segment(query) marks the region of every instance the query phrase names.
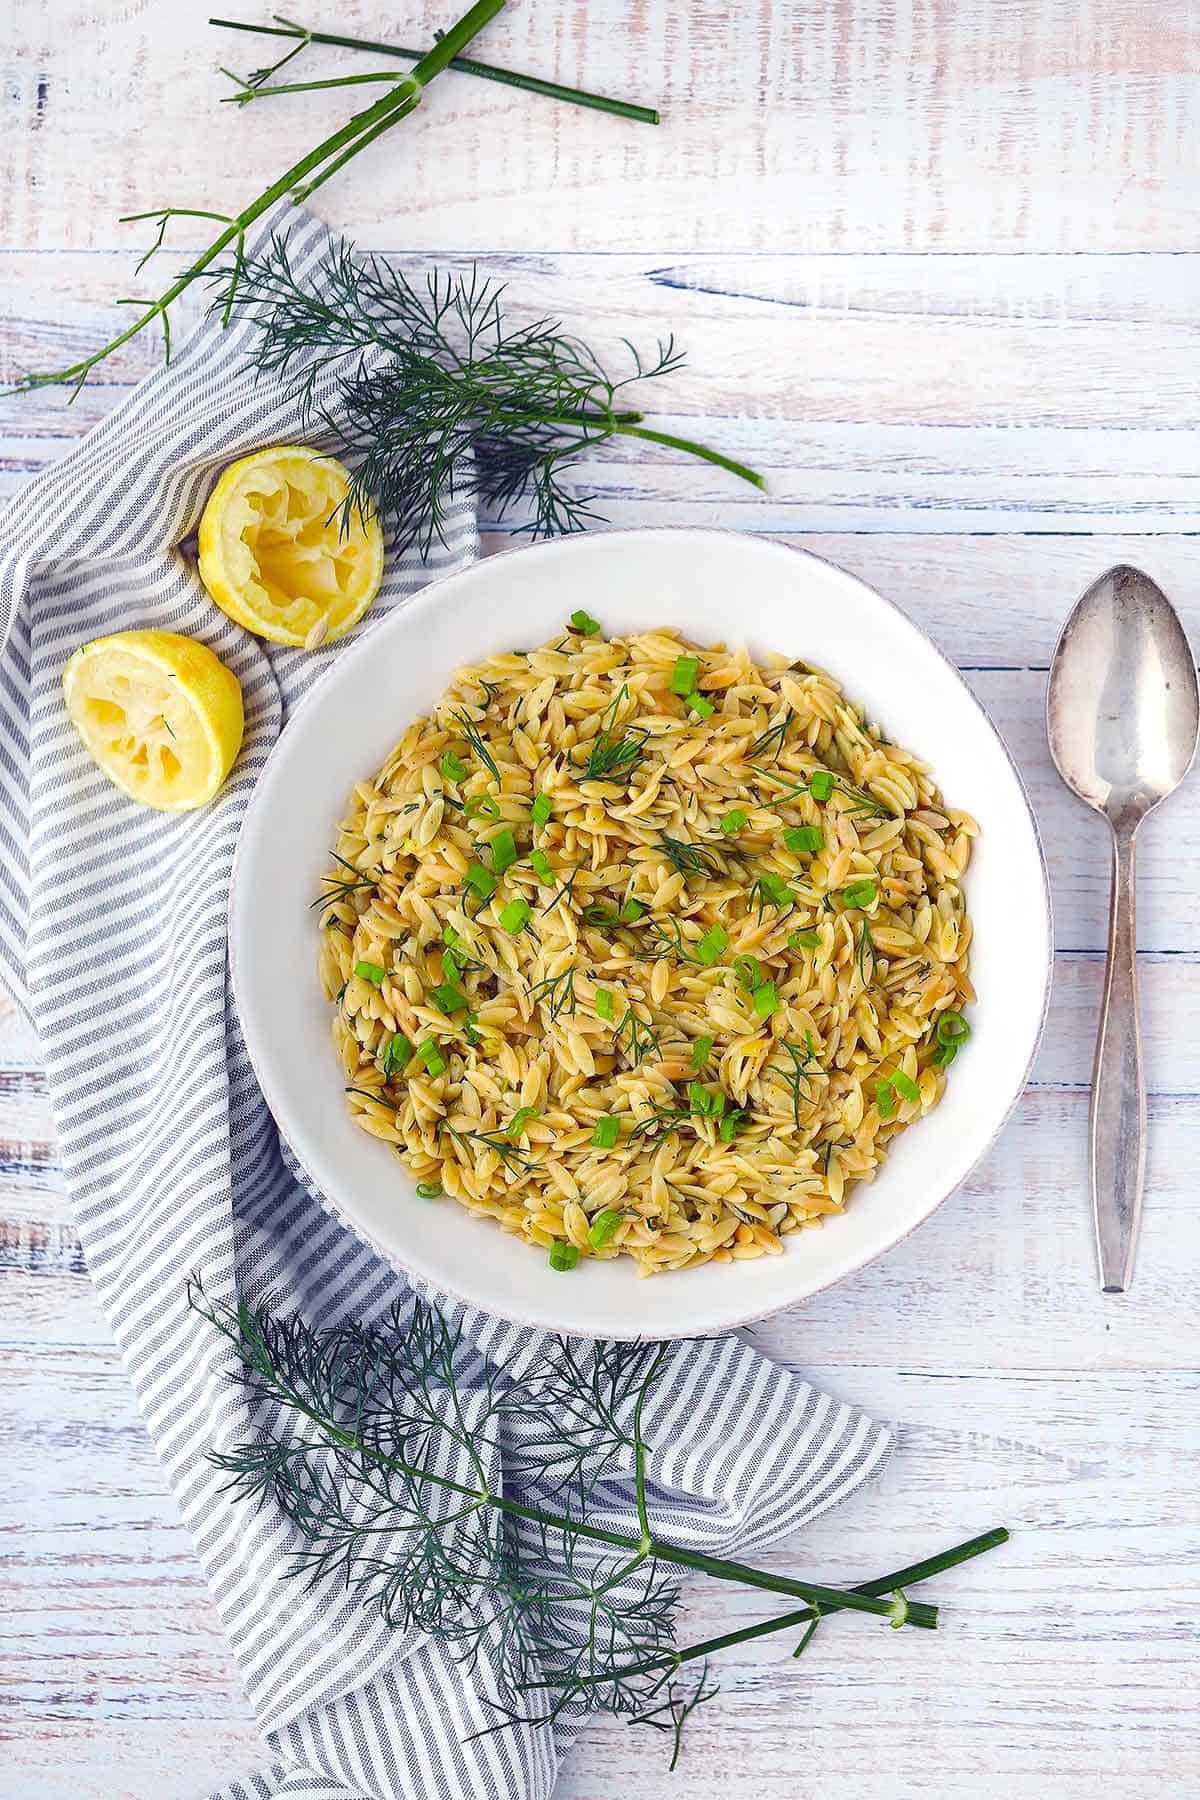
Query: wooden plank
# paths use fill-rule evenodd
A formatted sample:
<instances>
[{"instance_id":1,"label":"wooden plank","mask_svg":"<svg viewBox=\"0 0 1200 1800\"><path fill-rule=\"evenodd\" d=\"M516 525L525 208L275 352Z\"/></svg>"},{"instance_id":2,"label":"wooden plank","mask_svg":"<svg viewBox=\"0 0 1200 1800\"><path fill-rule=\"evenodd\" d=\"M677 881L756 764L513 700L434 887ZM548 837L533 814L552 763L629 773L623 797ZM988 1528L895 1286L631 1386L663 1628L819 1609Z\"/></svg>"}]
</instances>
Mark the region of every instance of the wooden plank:
<instances>
[{"instance_id":1,"label":"wooden plank","mask_svg":"<svg viewBox=\"0 0 1200 1800\"><path fill-rule=\"evenodd\" d=\"M883 10L866 0L820 9L701 0L681 11L660 0L628 0L551 16L538 7L512 7L478 40L478 53L504 64L661 106L660 128L629 124L457 76L442 78L420 111L321 194L355 232L383 242L401 221L411 248L647 248L672 254L715 244L746 254L766 249L929 250L1174 249L1197 241L1191 187L1200 117L1200 21L1187 0L1168 0L1149 14L1141 0L1040 0L1036 8L957 0ZM270 47L204 28L202 16L176 6L111 13L80 55L78 17L66 0L25 0L12 39L8 126L0 152L0 242L54 249L102 244L113 218L165 203L233 211L355 110L353 95L322 93L218 111L226 86L214 65L256 66ZM377 36L395 28L392 13L369 0L350 0L338 10L338 30ZM375 59L322 51L305 77L377 67ZM420 36L417 9L404 28Z\"/></svg>"},{"instance_id":2,"label":"wooden plank","mask_svg":"<svg viewBox=\"0 0 1200 1800\"><path fill-rule=\"evenodd\" d=\"M598 347L623 362L622 336L646 343L673 329L690 354L687 367L645 391L661 427L716 444L759 468L770 484L766 496L670 451L625 441L579 463L576 479L616 524L718 524L771 533L1200 532L1200 455L1192 425L1194 361L1190 315L1200 258L1169 256L779 256L678 259L587 255L489 257L489 270L510 281L513 317L553 314L586 328ZM0 380L31 368L60 366L104 340L117 318L110 301L128 279L128 257L107 253L0 257L0 294L9 296L0 348ZM100 384L70 406L62 389L6 400L0 413L0 489L11 492L113 404L108 384L124 385L155 365L161 348L148 332L100 371ZM428 263L410 256L397 259L418 275Z\"/></svg>"}]
</instances>

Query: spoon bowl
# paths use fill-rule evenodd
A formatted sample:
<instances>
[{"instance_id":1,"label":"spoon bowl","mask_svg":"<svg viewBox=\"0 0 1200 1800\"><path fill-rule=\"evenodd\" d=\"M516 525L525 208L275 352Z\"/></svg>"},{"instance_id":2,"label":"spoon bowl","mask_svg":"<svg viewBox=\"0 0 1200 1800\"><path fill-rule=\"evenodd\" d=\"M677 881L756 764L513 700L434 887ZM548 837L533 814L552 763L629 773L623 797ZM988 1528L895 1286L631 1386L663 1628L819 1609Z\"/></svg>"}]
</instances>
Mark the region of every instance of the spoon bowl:
<instances>
[{"instance_id":1,"label":"spoon bowl","mask_svg":"<svg viewBox=\"0 0 1200 1800\"><path fill-rule=\"evenodd\" d=\"M1144 1182L1146 1114L1137 993L1135 834L1143 819L1181 783L1195 755L1200 715L1196 668L1182 623L1168 599L1149 576L1129 566L1117 566L1095 581L1078 602L1064 628L1052 661L1047 694L1047 730L1052 757L1065 784L1084 802L1107 818L1113 834L1113 875L1108 963L1092 1090L1090 1131L1092 1196L1101 1284L1104 1292L1124 1292L1131 1281Z\"/></svg>"}]
</instances>

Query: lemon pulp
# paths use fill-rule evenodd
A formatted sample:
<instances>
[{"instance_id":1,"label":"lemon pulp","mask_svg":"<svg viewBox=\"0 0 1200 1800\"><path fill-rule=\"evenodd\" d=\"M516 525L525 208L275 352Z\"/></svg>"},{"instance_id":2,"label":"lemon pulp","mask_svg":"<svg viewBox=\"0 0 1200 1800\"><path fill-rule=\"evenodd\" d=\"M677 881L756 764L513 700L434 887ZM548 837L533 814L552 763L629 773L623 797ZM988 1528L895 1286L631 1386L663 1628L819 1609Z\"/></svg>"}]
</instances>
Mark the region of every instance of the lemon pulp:
<instances>
[{"instance_id":1,"label":"lemon pulp","mask_svg":"<svg viewBox=\"0 0 1200 1800\"><path fill-rule=\"evenodd\" d=\"M304 447L284 446L261 451L235 462L223 474L207 504L199 529L199 570L209 594L224 611L253 633L288 646L341 636L358 621L379 589L383 566L382 534L376 516L352 510L345 530L342 509L349 490L349 473L339 462Z\"/></svg>"}]
</instances>

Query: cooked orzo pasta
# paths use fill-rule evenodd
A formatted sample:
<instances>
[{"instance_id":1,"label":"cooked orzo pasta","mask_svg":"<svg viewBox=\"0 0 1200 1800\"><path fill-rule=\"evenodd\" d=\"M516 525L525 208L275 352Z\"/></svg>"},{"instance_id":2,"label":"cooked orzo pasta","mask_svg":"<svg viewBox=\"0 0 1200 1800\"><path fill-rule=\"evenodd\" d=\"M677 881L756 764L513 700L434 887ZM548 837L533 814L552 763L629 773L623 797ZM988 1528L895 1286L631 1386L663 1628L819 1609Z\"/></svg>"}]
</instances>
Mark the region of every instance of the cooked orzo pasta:
<instances>
[{"instance_id":1,"label":"cooked orzo pasta","mask_svg":"<svg viewBox=\"0 0 1200 1800\"><path fill-rule=\"evenodd\" d=\"M581 612L558 640L536 651L502 654L460 672L432 714L414 720L377 774L354 787L321 898L321 969L351 1109L361 1127L394 1148L426 1197L446 1194L546 1250L553 1268L570 1269L580 1257L632 1256L640 1275L781 1253L783 1237L841 1210L854 1183L872 1179L890 1139L935 1105L967 1027L969 925L961 886L976 823L943 803L927 767L884 737L822 671L775 655L760 667L745 650L691 646L670 630L610 640Z\"/></svg>"}]
</instances>

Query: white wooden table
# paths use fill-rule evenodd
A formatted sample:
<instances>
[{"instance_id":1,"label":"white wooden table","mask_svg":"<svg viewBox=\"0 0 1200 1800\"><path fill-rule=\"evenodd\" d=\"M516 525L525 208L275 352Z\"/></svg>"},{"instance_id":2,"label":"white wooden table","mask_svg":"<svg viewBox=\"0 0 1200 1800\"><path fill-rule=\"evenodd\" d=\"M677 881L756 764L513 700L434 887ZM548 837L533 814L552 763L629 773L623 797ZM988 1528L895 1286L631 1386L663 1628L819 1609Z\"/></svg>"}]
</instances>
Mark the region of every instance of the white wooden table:
<instances>
[{"instance_id":1,"label":"white wooden table","mask_svg":"<svg viewBox=\"0 0 1200 1800\"><path fill-rule=\"evenodd\" d=\"M1045 1045L1018 1115L965 1191L887 1261L760 1331L763 1347L900 1425L899 1449L882 1480L770 1558L779 1567L859 1579L1000 1521L1014 1530L1010 1547L938 1583L946 1629L897 1637L842 1620L800 1664L778 1642L723 1661L721 1698L693 1721L680 1774L669 1777L657 1738L602 1721L590 1727L561 1787L565 1800L651 1800L678 1791L728 1800L908 1800L1090 1800L1192 1795L1200 1779L1200 1430L1197 1346L1200 1120L1200 781L1194 781L1145 833L1141 949L1152 1130L1147 1211L1135 1291L1120 1300L1096 1292L1085 1193L1085 1118L1107 899L1103 831L1055 785L1040 724L1045 669L1061 618L1084 583L1118 558L1143 564L1200 630L1200 489L1197 184L1200 138L1200 10L1189 0L752 1L622 0L560 9L516 0L480 54L663 106L657 132L447 75L423 112L322 193L325 215L373 247L424 262L474 256L510 278L516 308L553 311L604 343L675 329L691 363L658 397L666 428L687 426L768 473L765 499L697 466L626 446L585 472L615 523L717 521L804 544L860 573L908 608L967 672L1022 765L1046 836L1057 909L1058 975ZM203 1583L92 1294L58 1173L36 1043L9 1012L0 1016L0 1789L5 1800L182 1800L257 1762L257 1738ZM253 66L253 43L209 31L193 6L27 0L7 12L0 187L3 376L72 357L103 339L132 274L126 214L165 201L223 209L288 162L348 110L331 94L218 113L217 60ZM59 392L0 402L0 487L10 493L106 411L158 352L140 340L67 410ZM307 22L410 41L451 8L354 0ZM694 1588L691 1622L712 1631L755 1614L747 1597Z\"/></svg>"}]
</instances>

